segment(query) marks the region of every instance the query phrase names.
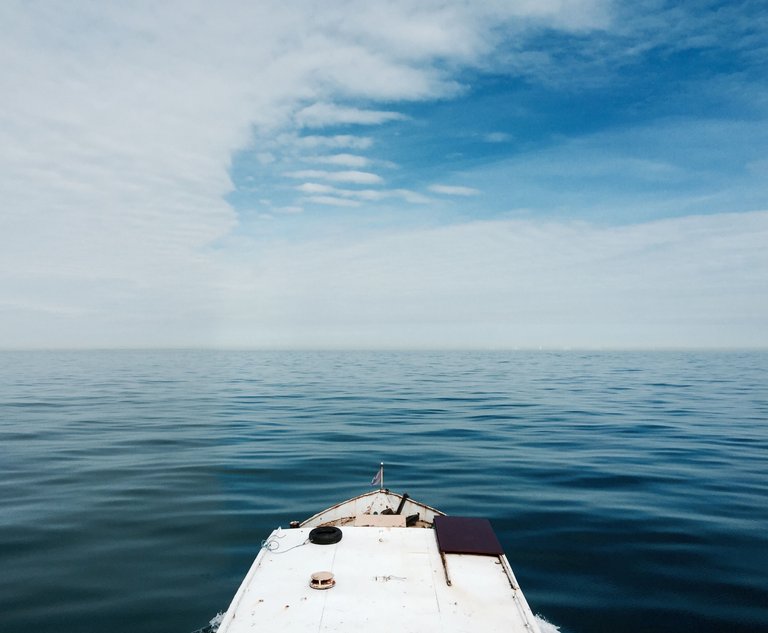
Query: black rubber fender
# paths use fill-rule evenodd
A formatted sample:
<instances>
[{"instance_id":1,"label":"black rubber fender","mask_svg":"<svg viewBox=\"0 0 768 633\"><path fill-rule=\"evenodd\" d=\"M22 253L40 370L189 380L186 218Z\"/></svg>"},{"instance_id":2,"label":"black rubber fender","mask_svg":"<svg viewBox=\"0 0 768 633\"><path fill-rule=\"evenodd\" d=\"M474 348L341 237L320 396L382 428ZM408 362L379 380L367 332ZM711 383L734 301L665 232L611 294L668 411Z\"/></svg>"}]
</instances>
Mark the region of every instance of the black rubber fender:
<instances>
[{"instance_id":1,"label":"black rubber fender","mask_svg":"<svg viewBox=\"0 0 768 633\"><path fill-rule=\"evenodd\" d=\"M326 545L338 543L342 538L342 532L340 528L331 526L327 526L323 527L318 527L311 530L308 538L311 543L322 545Z\"/></svg>"}]
</instances>

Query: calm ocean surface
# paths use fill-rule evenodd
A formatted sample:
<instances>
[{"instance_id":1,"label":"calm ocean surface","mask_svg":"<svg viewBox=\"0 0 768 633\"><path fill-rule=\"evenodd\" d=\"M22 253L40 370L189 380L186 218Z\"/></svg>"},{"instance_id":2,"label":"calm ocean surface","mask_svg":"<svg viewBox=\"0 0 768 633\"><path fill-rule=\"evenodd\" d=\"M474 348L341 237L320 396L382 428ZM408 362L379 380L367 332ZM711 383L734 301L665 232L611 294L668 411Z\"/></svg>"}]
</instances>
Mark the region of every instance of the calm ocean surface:
<instances>
[{"instance_id":1,"label":"calm ocean surface","mask_svg":"<svg viewBox=\"0 0 768 633\"><path fill-rule=\"evenodd\" d=\"M768 631L768 353L595 353L575 352L439 353L161 352L0 352L0 631L189 633L226 608L268 532L366 490L380 460L386 463L386 485L449 513L490 517L533 610L566 632Z\"/></svg>"}]
</instances>

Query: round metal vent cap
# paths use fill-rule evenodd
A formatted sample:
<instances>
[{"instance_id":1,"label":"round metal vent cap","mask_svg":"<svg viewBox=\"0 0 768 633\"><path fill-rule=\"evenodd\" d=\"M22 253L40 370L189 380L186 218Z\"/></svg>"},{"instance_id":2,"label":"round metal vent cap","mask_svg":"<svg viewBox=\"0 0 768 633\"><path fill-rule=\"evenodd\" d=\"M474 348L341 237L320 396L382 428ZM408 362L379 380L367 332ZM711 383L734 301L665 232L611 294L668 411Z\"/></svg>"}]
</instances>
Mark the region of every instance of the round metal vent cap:
<instances>
[{"instance_id":1,"label":"round metal vent cap","mask_svg":"<svg viewBox=\"0 0 768 633\"><path fill-rule=\"evenodd\" d=\"M311 574L310 587L314 589L331 589L335 584L334 574L328 571L321 571Z\"/></svg>"}]
</instances>

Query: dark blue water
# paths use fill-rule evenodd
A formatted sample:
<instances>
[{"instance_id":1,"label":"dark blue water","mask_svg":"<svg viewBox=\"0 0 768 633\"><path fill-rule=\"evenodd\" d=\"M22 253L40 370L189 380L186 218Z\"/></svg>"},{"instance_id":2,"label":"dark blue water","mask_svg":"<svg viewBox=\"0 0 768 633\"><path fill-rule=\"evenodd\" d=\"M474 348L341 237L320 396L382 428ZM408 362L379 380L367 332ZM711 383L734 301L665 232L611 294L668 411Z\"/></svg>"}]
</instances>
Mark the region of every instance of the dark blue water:
<instances>
[{"instance_id":1,"label":"dark blue water","mask_svg":"<svg viewBox=\"0 0 768 633\"><path fill-rule=\"evenodd\" d=\"M290 353L179 351L175 352L37 352L0 354L0 630L45 632L190 632L226 608L265 535L275 526L303 518L342 499L364 492L380 461L387 462L386 484L449 513L490 517L533 609L566 632L768 631L768 353Z\"/></svg>"}]
</instances>

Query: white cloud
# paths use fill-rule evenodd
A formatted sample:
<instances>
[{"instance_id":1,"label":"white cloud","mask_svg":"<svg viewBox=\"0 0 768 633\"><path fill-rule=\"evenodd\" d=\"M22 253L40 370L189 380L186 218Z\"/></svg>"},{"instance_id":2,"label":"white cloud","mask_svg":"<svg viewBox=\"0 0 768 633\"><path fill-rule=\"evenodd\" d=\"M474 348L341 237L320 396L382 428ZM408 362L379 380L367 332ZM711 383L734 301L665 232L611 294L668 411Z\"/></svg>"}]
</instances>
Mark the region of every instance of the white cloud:
<instances>
[{"instance_id":1,"label":"white cloud","mask_svg":"<svg viewBox=\"0 0 768 633\"><path fill-rule=\"evenodd\" d=\"M464 196L462 197L478 195L480 191L473 188L462 186L455 186L435 184L428 187L429 190L435 193L452 196Z\"/></svg>"},{"instance_id":2,"label":"white cloud","mask_svg":"<svg viewBox=\"0 0 768 633\"><path fill-rule=\"evenodd\" d=\"M298 214L303 213L304 210L303 207L296 205L290 205L288 206L275 207L272 211L283 214Z\"/></svg>"},{"instance_id":3,"label":"white cloud","mask_svg":"<svg viewBox=\"0 0 768 633\"><path fill-rule=\"evenodd\" d=\"M417 192L405 189L345 189L319 183L308 182L295 187L298 191L304 194L324 194L330 196L335 200L347 200L352 199L372 202L395 198L401 199L412 204L426 204L433 201L429 198ZM339 206L349 206L347 203ZM332 204L327 201L323 204Z\"/></svg>"},{"instance_id":4,"label":"white cloud","mask_svg":"<svg viewBox=\"0 0 768 633\"><path fill-rule=\"evenodd\" d=\"M346 198L342 198L333 196L317 195L312 195L307 198L307 200L316 204L341 207L360 207L360 202Z\"/></svg>"},{"instance_id":5,"label":"white cloud","mask_svg":"<svg viewBox=\"0 0 768 633\"><path fill-rule=\"evenodd\" d=\"M375 125L390 121L402 119L403 115L396 112L387 111L365 110L348 107L344 107L328 103L315 103L300 110L295 116L296 123L302 127L317 128L335 125L347 125L351 124L368 125Z\"/></svg>"},{"instance_id":6,"label":"white cloud","mask_svg":"<svg viewBox=\"0 0 768 633\"><path fill-rule=\"evenodd\" d=\"M432 199L420 193L406 189L395 189L390 191L392 191L393 195L403 198L407 202L415 204L428 204L433 202Z\"/></svg>"},{"instance_id":7,"label":"white cloud","mask_svg":"<svg viewBox=\"0 0 768 633\"><path fill-rule=\"evenodd\" d=\"M512 136L510 134L503 132L498 132L494 132L488 133L483 136L483 140L490 143L503 143L508 142L512 140Z\"/></svg>"},{"instance_id":8,"label":"white cloud","mask_svg":"<svg viewBox=\"0 0 768 633\"><path fill-rule=\"evenodd\" d=\"M298 179L320 179L338 182L343 182L357 184L377 184L383 182L382 178L375 174L356 170L340 171L312 170L297 170L299 171L287 172L285 175L291 178Z\"/></svg>"},{"instance_id":9,"label":"white cloud","mask_svg":"<svg viewBox=\"0 0 768 633\"><path fill-rule=\"evenodd\" d=\"M303 193L310 194L330 194L335 193L340 190L332 186L318 183L307 182L309 183L304 183L296 187L297 190Z\"/></svg>"},{"instance_id":10,"label":"white cloud","mask_svg":"<svg viewBox=\"0 0 768 633\"><path fill-rule=\"evenodd\" d=\"M337 166L353 167L360 168L365 167L371 163L371 160L363 156L343 153L344 154L338 154L326 156L317 156L309 159L312 161L323 164L327 164Z\"/></svg>"},{"instance_id":11,"label":"white cloud","mask_svg":"<svg viewBox=\"0 0 768 633\"><path fill-rule=\"evenodd\" d=\"M331 148L336 149L340 148L361 149L366 149L372 146L373 142L372 138L363 136L347 135L332 135L328 136L316 135L298 136L289 136L291 143L295 144L308 149L321 148ZM281 140L285 142L287 136L283 135Z\"/></svg>"}]
</instances>

